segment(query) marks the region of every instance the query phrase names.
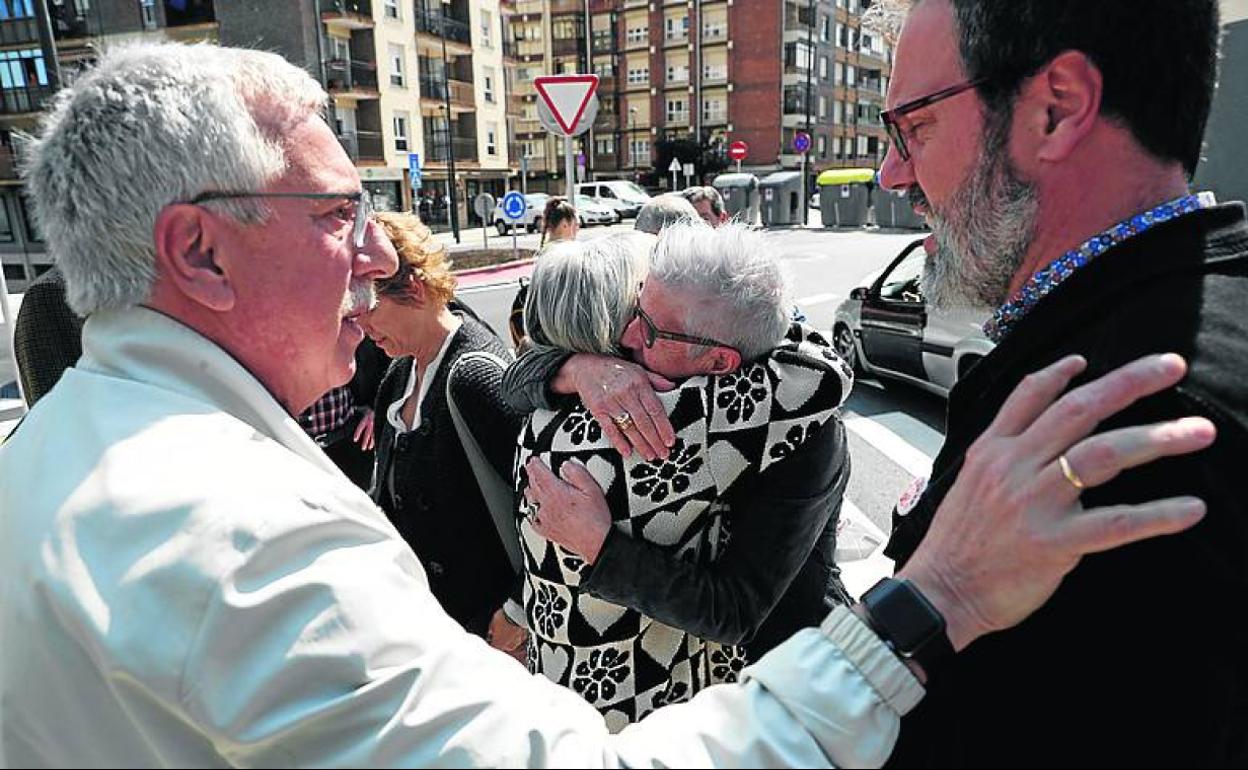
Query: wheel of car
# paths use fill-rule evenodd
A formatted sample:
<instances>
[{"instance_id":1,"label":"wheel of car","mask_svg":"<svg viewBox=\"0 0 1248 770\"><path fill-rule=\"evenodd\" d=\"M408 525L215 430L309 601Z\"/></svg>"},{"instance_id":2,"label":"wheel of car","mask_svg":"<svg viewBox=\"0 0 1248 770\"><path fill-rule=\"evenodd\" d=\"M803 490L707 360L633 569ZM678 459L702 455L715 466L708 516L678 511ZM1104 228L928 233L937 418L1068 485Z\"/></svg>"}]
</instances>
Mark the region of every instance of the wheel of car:
<instances>
[{"instance_id":1,"label":"wheel of car","mask_svg":"<svg viewBox=\"0 0 1248 770\"><path fill-rule=\"evenodd\" d=\"M837 326L834 332L833 344L836 351L850 366L854 372L861 372L862 370L852 332L848 326L842 324Z\"/></svg>"},{"instance_id":2,"label":"wheel of car","mask_svg":"<svg viewBox=\"0 0 1248 770\"><path fill-rule=\"evenodd\" d=\"M506 222L502 220L497 220L495 224L497 231L500 236L506 236L510 228Z\"/></svg>"}]
</instances>

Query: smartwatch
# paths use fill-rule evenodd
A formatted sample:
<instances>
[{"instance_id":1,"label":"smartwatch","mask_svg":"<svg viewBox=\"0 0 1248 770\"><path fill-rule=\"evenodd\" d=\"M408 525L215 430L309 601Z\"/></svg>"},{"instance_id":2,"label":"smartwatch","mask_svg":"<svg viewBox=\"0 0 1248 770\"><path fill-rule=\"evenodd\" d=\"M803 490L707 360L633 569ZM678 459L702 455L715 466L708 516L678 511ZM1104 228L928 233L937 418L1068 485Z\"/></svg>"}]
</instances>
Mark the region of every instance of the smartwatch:
<instances>
[{"instance_id":1,"label":"smartwatch","mask_svg":"<svg viewBox=\"0 0 1248 770\"><path fill-rule=\"evenodd\" d=\"M886 578L879 581L862 596L859 602L865 613L868 625L901 658L917 662L929 677L948 659L953 656L954 650L948 637L944 618L931 602L907 579Z\"/></svg>"}]
</instances>

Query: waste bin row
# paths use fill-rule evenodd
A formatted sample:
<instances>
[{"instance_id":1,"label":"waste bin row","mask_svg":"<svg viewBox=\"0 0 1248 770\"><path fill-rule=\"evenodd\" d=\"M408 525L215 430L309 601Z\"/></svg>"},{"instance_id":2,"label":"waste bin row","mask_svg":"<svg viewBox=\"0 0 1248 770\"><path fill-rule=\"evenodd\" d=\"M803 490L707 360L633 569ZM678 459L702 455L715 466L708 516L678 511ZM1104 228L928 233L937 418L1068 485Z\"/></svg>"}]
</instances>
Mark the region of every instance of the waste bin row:
<instances>
[{"instance_id":1,"label":"waste bin row","mask_svg":"<svg viewBox=\"0 0 1248 770\"><path fill-rule=\"evenodd\" d=\"M876 182L876 173L870 169L831 169L817 176L819 206L823 227L857 227L868 224L905 229L924 229L924 219L915 213L905 194L882 189ZM746 173L721 174L711 183L723 196L729 215L750 223L760 223L765 226L797 224L801 222L801 197L804 193L801 173L796 171L774 172L762 178ZM875 221L869 221L872 207Z\"/></svg>"}]
</instances>

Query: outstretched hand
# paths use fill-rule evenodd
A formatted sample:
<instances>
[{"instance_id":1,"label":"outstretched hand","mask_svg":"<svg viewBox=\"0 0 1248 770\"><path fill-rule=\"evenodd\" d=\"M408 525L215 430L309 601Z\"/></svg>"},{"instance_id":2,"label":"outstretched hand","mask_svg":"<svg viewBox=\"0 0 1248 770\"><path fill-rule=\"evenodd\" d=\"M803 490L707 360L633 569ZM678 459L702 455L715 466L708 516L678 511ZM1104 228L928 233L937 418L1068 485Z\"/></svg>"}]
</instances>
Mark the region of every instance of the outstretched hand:
<instances>
[{"instance_id":1,"label":"outstretched hand","mask_svg":"<svg viewBox=\"0 0 1248 770\"><path fill-rule=\"evenodd\" d=\"M1099 423L1140 399L1177 384L1187 372L1184 359L1169 353L1140 359L1057 398L1087 365L1081 357L1068 357L1026 378L1014 391L990 426L968 450L963 468L934 516L929 532L899 575L911 579L945 616L950 639L959 650L981 635L1018 624L1051 597L1063 579L1085 555L1191 527L1203 517L1206 505L1198 498L1184 497L1085 510L1079 501L1081 490L1108 482L1123 471L1163 457L1191 453L1208 447L1215 440L1215 426L1204 418L1191 418L1109 431L1089 437Z\"/></svg>"}]
</instances>

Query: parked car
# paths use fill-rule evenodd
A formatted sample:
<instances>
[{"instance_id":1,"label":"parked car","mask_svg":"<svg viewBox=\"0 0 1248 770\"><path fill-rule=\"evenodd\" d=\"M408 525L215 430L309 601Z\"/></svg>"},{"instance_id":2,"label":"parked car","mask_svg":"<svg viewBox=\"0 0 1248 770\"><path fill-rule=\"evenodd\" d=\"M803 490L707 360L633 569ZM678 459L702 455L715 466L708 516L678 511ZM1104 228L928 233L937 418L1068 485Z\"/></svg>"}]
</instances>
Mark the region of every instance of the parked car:
<instances>
[{"instance_id":1,"label":"parked car","mask_svg":"<svg viewBox=\"0 0 1248 770\"><path fill-rule=\"evenodd\" d=\"M643 205L651 199L650 195L633 182L625 180L607 180L577 184L577 194L589 196L601 204L619 212L621 218L635 218Z\"/></svg>"},{"instance_id":2,"label":"parked car","mask_svg":"<svg viewBox=\"0 0 1248 770\"><path fill-rule=\"evenodd\" d=\"M937 310L927 305L920 288L926 254L921 239L910 243L882 272L867 277L837 309L833 330L834 344L838 352L859 372L905 382L946 397L953 386L974 364L992 350L993 344L983 333L982 326L989 316L988 310Z\"/></svg>"},{"instance_id":3,"label":"parked car","mask_svg":"<svg viewBox=\"0 0 1248 770\"><path fill-rule=\"evenodd\" d=\"M16 369L11 350L12 331L0 316L0 420L13 418L20 410L20 403L15 400L20 398L20 391L18 386ZM15 319L20 307L23 294L9 294L9 305Z\"/></svg>"},{"instance_id":4,"label":"parked car","mask_svg":"<svg viewBox=\"0 0 1248 770\"><path fill-rule=\"evenodd\" d=\"M614 224L622 221L622 215L617 211L598 202L586 195L577 195L575 202L579 221L582 226L593 224Z\"/></svg>"},{"instance_id":5,"label":"parked car","mask_svg":"<svg viewBox=\"0 0 1248 770\"><path fill-rule=\"evenodd\" d=\"M525 194L526 208L524 217L516 225L524 228L529 232L537 232L541 230L542 224L542 217L547 200L549 196L544 193ZM499 198L490 219L500 235L507 235L512 227L508 219L504 216L502 206L502 198Z\"/></svg>"}]
</instances>

